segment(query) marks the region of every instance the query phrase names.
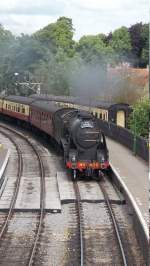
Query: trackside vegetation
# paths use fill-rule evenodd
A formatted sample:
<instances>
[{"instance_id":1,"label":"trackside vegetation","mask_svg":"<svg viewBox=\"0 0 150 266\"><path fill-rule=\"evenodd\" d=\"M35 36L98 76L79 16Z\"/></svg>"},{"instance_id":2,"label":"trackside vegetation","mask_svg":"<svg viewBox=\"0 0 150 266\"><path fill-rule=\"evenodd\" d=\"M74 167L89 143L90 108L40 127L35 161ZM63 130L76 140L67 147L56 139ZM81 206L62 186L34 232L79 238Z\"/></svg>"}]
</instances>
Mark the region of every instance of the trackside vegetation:
<instances>
[{"instance_id":1,"label":"trackside vegetation","mask_svg":"<svg viewBox=\"0 0 150 266\"><path fill-rule=\"evenodd\" d=\"M150 105L150 101L148 98L144 97L137 102L137 103L133 105L133 111L130 116L129 119L129 127L134 134L138 136L141 136L148 139L149 133L149 123Z\"/></svg>"}]
</instances>

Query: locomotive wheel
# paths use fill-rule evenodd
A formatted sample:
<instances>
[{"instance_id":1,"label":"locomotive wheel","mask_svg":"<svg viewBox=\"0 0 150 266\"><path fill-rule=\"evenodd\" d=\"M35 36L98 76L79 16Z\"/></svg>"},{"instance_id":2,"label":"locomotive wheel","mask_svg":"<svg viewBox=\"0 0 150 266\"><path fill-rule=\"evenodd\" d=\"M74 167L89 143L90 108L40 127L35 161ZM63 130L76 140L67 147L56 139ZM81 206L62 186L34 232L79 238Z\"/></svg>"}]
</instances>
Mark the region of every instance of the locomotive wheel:
<instances>
[{"instance_id":1,"label":"locomotive wheel","mask_svg":"<svg viewBox=\"0 0 150 266\"><path fill-rule=\"evenodd\" d=\"M103 179L104 175L104 173L100 170L96 170L95 172L94 179L97 181L101 181Z\"/></svg>"},{"instance_id":2,"label":"locomotive wheel","mask_svg":"<svg viewBox=\"0 0 150 266\"><path fill-rule=\"evenodd\" d=\"M98 177L101 181L103 179L104 175L104 173L100 170L98 170Z\"/></svg>"}]
</instances>

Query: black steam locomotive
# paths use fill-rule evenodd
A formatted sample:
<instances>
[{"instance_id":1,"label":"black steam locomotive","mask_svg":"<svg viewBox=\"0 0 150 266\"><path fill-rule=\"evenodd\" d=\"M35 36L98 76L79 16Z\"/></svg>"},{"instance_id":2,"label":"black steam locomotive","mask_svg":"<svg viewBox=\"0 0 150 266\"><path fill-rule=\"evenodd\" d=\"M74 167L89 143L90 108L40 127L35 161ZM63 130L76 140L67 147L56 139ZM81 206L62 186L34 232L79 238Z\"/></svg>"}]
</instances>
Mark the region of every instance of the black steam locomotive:
<instances>
[{"instance_id":1,"label":"black steam locomotive","mask_svg":"<svg viewBox=\"0 0 150 266\"><path fill-rule=\"evenodd\" d=\"M64 155L64 160L67 167L68 168L72 169L74 178L81 173L87 176L101 176L102 172L100 171L109 168L108 156L108 152L107 148L104 134L100 130L96 119L88 112L75 109L67 108L58 110L54 115L53 120L54 121L55 137L56 141L63 147Z\"/></svg>"}]
</instances>

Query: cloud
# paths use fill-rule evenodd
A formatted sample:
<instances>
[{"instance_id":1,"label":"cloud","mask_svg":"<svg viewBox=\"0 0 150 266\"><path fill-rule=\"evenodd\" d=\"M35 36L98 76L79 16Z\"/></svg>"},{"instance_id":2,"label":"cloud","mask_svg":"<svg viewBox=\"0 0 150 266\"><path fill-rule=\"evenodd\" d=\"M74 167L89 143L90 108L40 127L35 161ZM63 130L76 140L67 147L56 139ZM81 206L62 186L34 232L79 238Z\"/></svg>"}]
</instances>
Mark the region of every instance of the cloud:
<instances>
[{"instance_id":1,"label":"cloud","mask_svg":"<svg viewBox=\"0 0 150 266\"><path fill-rule=\"evenodd\" d=\"M96 0L90 1L92 0L70 0L68 6L67 15L69 15L70 13L74 23L74 27L76 30L75 35L75 39L79 39L82 36L86 34L93 34L104 33L106 34L122 26L129 26L138 22L149 22L149 17L146 2L145 0L136 0L135 3L130 0L103 0L105 1ZM72 14L71 13L73 3L75 3L74 10Z\"/></svg>"},{"instance_id":2,"label":"cloud","mask_svg":"<svg viewBox=\"0 0 150 266\"><path fill-rule=\"evenodd\" d=\"M6 16L8 15L2 15L1 17L1 21L3 21L2 25L7 25L7 29L11 30L14 34L19 35L22 33L27 34L31 34L36 31L44 27L44 26L54 22L57 20L57 16L49 16L37 15L33 17L31 16L26 15L22 15L18 16L14 15Z\"/></svg>"},{"instance_id":3,"label":"cloud","mask_svg":"<svg viewBox=\"0 0 150 266\"><path fill-rule=\"evenodd\" d=\"M1 4L0 5L0 14L7 15L30 15L53 15L57 14L63 10L64 6L64 5L62 0L48 1L50 0L37 0L32 2L29 0L24 1L16 0L8 1L10 0L5 0L5 2Z\"/></svg>"},{"instance_id":4,"label":"cloud","mask_svg":"<svg viewBox=\"0 0 150 266\"><path fill-rule=\"evenodd\" d=\"M147 7L147 0L136 0L135 2L130 0L91 0L69 0L70 4L72 5L72 4L79 8L81 8L85 10L99 10L97 11L104 10L119 10L125 8L132 9L137 7L138 6L142 7L143 6Z\"/></svg>"},{"instance_id":5,"label":"cloud","mask_svg":"<svg viewBox=\"0 0 150 266\"><path fill-rule=\"evenodd\" d=\"M24 32L29 34L57 20L61 16L66 16L72 18L75 30L75 39L79 39L82 35L102 33L108 33L119 27L124 26L129 26L138 22L149 22L149 16L147 8L147 0L138 0L134 1L128 0L54 0L56 1L48 0L40 0L32 1L28 0L24 1L18 0L5 0L0 2L0 21L3 25L14 33L17 34Z\"/></svg>"}]
</instances>

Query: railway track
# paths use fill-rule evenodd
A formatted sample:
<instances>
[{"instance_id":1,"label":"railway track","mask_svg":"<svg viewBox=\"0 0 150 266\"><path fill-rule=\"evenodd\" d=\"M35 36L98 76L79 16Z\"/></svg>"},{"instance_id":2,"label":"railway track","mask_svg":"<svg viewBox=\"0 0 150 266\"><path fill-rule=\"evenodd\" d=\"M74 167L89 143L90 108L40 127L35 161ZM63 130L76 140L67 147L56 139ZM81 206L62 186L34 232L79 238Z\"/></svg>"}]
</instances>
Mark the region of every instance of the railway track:
<instances>
[{"instance_id":1,"label":"railway track","mask_svg":"<svg viewBox=\"0 0 150 266\"><path fill-rule=\"evenodd\" d=\"M76 196L76 205L78 216L79 237L80 255L80 266L87 265L88 265L87 262L86 253L89 253L84 249L86 249L85 241L86 230L84 228L84 216L83 212L82 205L84 201L81 200L80 190L77 179L74 182L74 188ZM104 196L105 202L106 205L114 228L114 232L116 237L117 243L117 247L118 249L118 244L120 249L122 261L121 265L127 266L127 263L125 253L123 247L123 246L118 228L117 222L114 215L109 198L108 194L105 188L102 183L98 182L98 185L102 192ZM100 238L99 241L101 241Z\"/></svg>"},{"instance_id":2,"label":"railway track","mask_svg":"<svg viewBox=\"0 0 150 266\"><path fill-rule=\"evenodd\" d=\"M6 137L13 143L16 148L18 156L18 169L17 176L16 185L10 205L7 216L3 225L0 233L0 237L1 245L5 234L7 234L7 229L10 222L11 224L11 219L13 215L14 209L16 202L18 194L21 179L23 171L23 159L22 152L16 140L15 141L14 135L22 139L26 142L28 146L30 146L36 155L38 162L39 166L40 178L41 185L40 194L40 206L39 217L39 221L37 225L36 232L33 245L32 245L27 264L29 266L33 265L34 259L36 253L37 245L40 235L41 232L44 215L45 203L45 176L43 163L39 153L33 144L23 135L10 128L0 125L0 133L4 135ZM10 133L5 133L8 132Z\"/></svg>"},{"instance_id":3,"label":"railway track","mask_svg":"<svg viewBox=\"0 0 150 266\"><path fill-rule=\"evenodd\" d=\"M9 221L10 220L13 213L13 211L16 201L19 189L20 182L22 174L23 166L22 154L20 149L17 145L17 144L13 139L12 137L7 134L7 133L0 130L0 133L4 135L6 137L10 139L10 140L14 145L17 151L18 157L18 167L17 176L16 185L13 196L11 200L9 210L5 221L4 224L1 229L0 234L0 241L1 241L4 234L7 228Z\"/></svg>"},{"instance_id":4,"label":"railway track","mask_svg":"<svg viewBox=\"0 0 150 266\"><path fill-rule=\"evenodd\" d=\"M120 233L118 226L117 220L113 211L112 205L110 200L109 195L106 190L105 187L102 182L99 182L99 186L103 193L105 200L105 202L107 206L112 222L114 229L114 230L116 237L120 250L120 252L122 260L122 265L126 266L128 265L126 256L123 244Z\"/></svg>"},{"instance_id":5,"label":"railway track","mask_svg":"<svg viewBox=\"0 0 150 266\"><path fill-rule=\"evenodd\" d=\"M107 189L106 182L97 183L91 180L89 182L80 180L73 182L69 179L69 184L71 183L76 196L74 200L67 199L67 204L62 203L62 212L57 214L45 213L45 176L47 177L49 173L48 168L48 164L54 163L52 161L45 163L36 142L32 141L27 135L19 147L19 152L22 157L21 161L24 163L24 159L29 159L29 150L26 155L22 152L26 149L25 143L31 143L33 147L30 146L30 151L34 149L38 152L30 159L35 162L35 156L38 161L38 170L41 179L40 202L40 207L35 213L30 210L20 210L16 213L13 208L12 214L4 231L1 241L7 238L7 232L11 226L11 232L15 231L14 238L17 238L16 228L13 228L13 224L20 226L20 222L17 222L22 219L20 231L24 231L21 236L23 240L23 251L13 261L13 243L13 239L5 241L3 251L0 245L0 265L11 265L20 266L21 264L30 266L33 265L39 266L44 265L84 265L88 266L93 265L134 265L138 266L145 265L140 254L133 231L134 231L131 225L124 223L125 218L124 213L124 209L125 205L120 205L112 201L112 196ZM7 244L10 252L10 260L1 262L1 258L4 250ZM24 236L25 227L31 237L26 239ZM15 143L17 138L16 131L12 130ZM25 171L27 166L24 165L19 168ZM8 135L7 128L2 130ZM20 173L21 181L23 177L23 173ZM54 180L53 168L51 174ZM114 218L110 214L109 208L110 208ZM115 228L118 228L118 233L115 233ZM116 225L114 225L113 220L116 220ZM22 139L22 134L18 137ZM96 197L91 196L91 194L96 195ZM121 219L119 214L121 209ZM16 247L19 254L19 248ZM31 196L29 192L28 197Z\"/></svg>"},{"instance_id":6,"label":"railway track","mask_svg":"<svg viewBox=\"0 0 150 266\"><path fill-rule=\"evenodd\" d=\"M80 266L83 266L84 264L84 243L83 230L82 215L83 217L82 211L81 200L80 193L77 181L75 179L74 184L74 188L76 196L77 202L76 204L78 216L78 221L79 233L80 253Z\"/></svg>"},{"instance_id":7,"label":"railway track","mask_svg":"<svg viewBox=\"0 0 150 266\"><path fill-rule=\"evenodd\" d=\"M133 239L134 233L131 229L128 223L129 231L126 224L126 213L124 201L121 197L120 203L116 200L112 199L112 194L108 192L115 190L111 184L106 181L107 177L105 177L103 181L96 183L104 197L102 201L94 200L88 200L84 198L83 185L80 181L74 181L74 188L76 196L76 206L78 214L79 245L80 249L80 266L87 265L125 265L123 266L132 265L145 265L137 244L136 239ZM120 210L122 205L121 215L122 217L120 219L120 211L113 210L119 206ZM84 186L88 188L90 182L85 182ZM128 237L131 237L130 241L129 241ZM110 187L107 191L107 186ZM125 226L122 224L125 223ZM89 214L91 211L91 215Z\"/></svg>"}]
</instances>

